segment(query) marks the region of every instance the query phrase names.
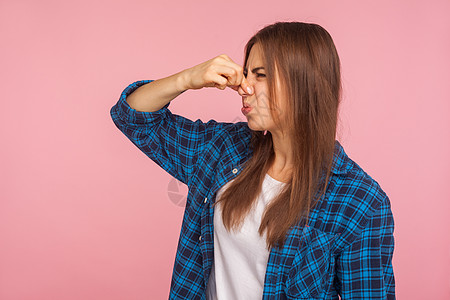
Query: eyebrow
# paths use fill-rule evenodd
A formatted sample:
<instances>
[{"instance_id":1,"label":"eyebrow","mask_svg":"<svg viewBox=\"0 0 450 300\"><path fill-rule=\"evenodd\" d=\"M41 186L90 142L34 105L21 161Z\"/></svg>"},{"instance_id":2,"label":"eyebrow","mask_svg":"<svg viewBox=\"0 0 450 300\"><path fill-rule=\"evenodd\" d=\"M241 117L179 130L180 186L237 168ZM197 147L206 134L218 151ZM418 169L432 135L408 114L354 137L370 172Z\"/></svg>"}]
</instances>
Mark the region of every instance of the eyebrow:
<instances>
[{"instance_id":1,"label":"eyebrow","mask_svg":"<svg viewBox=\"0 0 450 300\"><path fill-rule=\"evenodd\" d=\"M253 71L251 72L256 73L258 70L263 69L264 69L264 67L257 67L251 70ZM247 69L248 68L244 67L244 71L247 71Z\"/></svg>"}]
</instances>

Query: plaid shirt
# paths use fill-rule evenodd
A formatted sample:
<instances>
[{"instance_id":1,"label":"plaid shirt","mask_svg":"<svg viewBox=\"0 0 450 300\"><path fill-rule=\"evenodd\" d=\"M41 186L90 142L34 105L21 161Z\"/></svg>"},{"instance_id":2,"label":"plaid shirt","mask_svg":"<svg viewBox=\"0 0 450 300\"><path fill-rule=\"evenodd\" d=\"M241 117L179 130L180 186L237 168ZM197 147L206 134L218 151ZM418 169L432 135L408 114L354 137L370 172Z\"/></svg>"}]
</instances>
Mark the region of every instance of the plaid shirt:
<instances>
[{"instance_id":1,"label":"plaid shirt","mask_svg":"<svg viewBox=\"0 0 450 300\"><path fill-rule=\"evenodd\" d=\"M308 226L295 225L289 229L284 246L271 248L267 265L263 290L263 299L340 299L384 299L395 299L395 284L392 263L394 247L394 222L389 199L378 183L348 157L340 143L336 141L331 178L326 193L311 211ZM210 120L206 123L199 120L193 121L172 113L168 108L170 102L156 112L142 112L132 109L125 100L128 95L140 86L154 80L135 81L124 89L118 101L111 109L110 113L115 125L128 139L152 160L171 175L188 186L189 190L173 271L169 299L206 299L205 293L214 257L213 228L213 203L219 188L240 174L243 164L252 153L249 147L251 132L246 122L229 123Z\"/></svg>"}]
</instances>

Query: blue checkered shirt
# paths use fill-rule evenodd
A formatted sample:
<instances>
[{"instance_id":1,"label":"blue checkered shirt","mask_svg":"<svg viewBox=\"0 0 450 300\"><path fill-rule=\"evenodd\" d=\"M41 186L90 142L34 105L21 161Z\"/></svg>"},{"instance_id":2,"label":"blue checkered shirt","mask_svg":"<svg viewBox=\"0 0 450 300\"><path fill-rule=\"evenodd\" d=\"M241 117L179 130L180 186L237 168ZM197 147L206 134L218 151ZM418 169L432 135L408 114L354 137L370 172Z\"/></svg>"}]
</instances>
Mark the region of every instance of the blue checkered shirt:
<instances>
[{"instance_id":1,"label":"blue checkered shirt","mask_svg":"<svg viewBox=\"0 0 450 300\"><path fill-rule=\"evenodd\" d=\"M263 299L340 299L388 299L395 299L395 284L392 263L394 247L394 222L389 199L378 183L365 172L361 167L348 157L340 143L336 141L330 182L325 194L311 211L308 226L294 225L287 232L286 241L282 248L275 247L270 250L263 290ZM211 120L204 122L199 119L193 121L171 112L168 108L170 102L156 112L142 112L132 109L126 101L126 97L140 86L154 80L140 80L132 83L123 90L118 101L109 111L116 126L132 143L169 174L187 185L189 189L173 271L169 299L206 299L206 289L214 257L213 226L213 203L219 188L240 174L243 164L252 154L250 147L251 131L245 122L230 123Z\"/></svg>"}]
</instances>

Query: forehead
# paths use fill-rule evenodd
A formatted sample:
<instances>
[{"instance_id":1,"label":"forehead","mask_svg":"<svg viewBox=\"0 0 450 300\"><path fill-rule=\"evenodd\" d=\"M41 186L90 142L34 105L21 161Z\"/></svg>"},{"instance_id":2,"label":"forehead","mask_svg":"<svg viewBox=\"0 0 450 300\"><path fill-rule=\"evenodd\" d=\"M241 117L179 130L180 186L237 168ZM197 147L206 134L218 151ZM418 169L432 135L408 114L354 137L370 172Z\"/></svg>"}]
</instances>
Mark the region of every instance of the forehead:
<instances>
[{"instance_id":1,"label":"forehead","mask_svg":"<svg viewBox=\"0 0 450 300\"><path fill-rule=\"evenodd\" d=\"M254 66L258 65L259 67L262 63L262 55L260 47L258 43L255 43L252 47L249 54L247 61L247 65Z\"/></svg>"}]
</instances>

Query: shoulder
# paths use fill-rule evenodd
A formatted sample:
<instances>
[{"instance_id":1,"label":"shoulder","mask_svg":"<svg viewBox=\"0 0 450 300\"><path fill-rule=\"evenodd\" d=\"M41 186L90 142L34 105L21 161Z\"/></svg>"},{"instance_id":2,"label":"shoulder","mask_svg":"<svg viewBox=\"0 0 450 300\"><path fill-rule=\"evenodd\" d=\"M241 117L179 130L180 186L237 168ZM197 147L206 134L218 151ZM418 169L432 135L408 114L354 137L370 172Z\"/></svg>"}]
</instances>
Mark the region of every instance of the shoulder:
<instances>
[{"instance_id":1,"label":"shoulder","mask_svg":"<svg viewBox=\"0 0 450 300\"><path fill-rule=\"evenodd\" d=\"M331 200L337 200L344 205L349 205L353 201L366 203L371 201L380 202L387 196L380 184L357 163L352 158L348 156L343 147L340 143L336 141L336 145L332 169L332 176L330 181L329 190L330 194L333 196Z\"/></svg>"},{"instance_id":2,"label":"shoulder","mask_svg":"<svg viewBox=\"0 0 450 300\"><path fill-rule=\"evenodd\" d=\"M247 122L238 122L234 123L230 122L220 122L213 119L208 120L207 122L203 122L202 120L198 119L194 123L200 124L208 128L214 128L216 133L218 133L221 137L226 138L233 138L240 137L251 136L251 129L248 127Z\"/></svg>"},{"instance_id":3,"label":"shoulder","mask_svg":"<svg viewBox=\"0 0 450 300\"><path fill-rule=\"evenodd\" d=\"M251 130L248 126L248 122L238 122L234 123L226 122L223 125L224 134L225 134L232 138L238 136L251 136Z\"/></svg>"},{"instance_id":4,"label":"shoulder","mask_svg":"<svg viewBox=\"0 0 450 300\"><path fill-rule=\"evenodd\" d=\"M339 201L346 205L355 205L359 203L358 207L364 208L365 205L371 204L375 206L379 205L387 196L385 192L381 187L381 185L358 164L350 158L347 157L348 168L346 172L334 178L335 182L334 191L339 197Z\"/></svg>"},{"instance_id":5,"label":"shoulder","mask_svg":"<svg viewBox=\"0 0 450 300\"><path fill-rule=\"evenodd\" d=\"M339 144L335 158L334 172L331 177L325 196L319 204L319 213L322 217L320 222L323 229L333 233L338 234L340 243L339 248L344 247L352 242L361 234L362 230L371 224L369 221L382 209L390 208L390 202L387 195L379 183L358 164L346 154L341 145Z\"/></svg>"},{"instance_id":6,"label":"shoulder","mask_svg":"<svg viewBox=\"0 0 450 300\"><path fill-rule=\"evenodd\" d=\"M222 122L221 125L220 132L218 136L222 143L222 147L223 151L227 152L236 152L241 154L249 152L250 142L251 144L252 130L248 126L247 122L238 122L234 123L226 122Z\"/></svg>"}]
</instances>

